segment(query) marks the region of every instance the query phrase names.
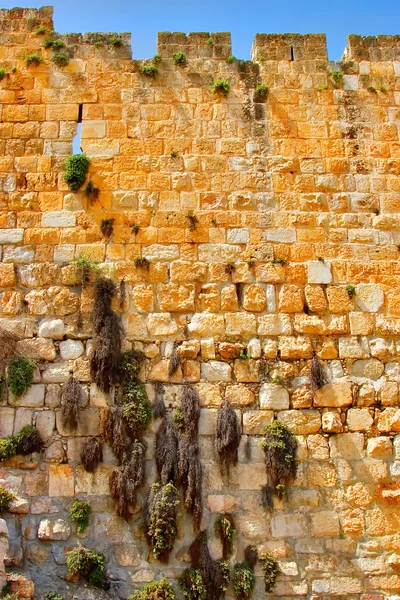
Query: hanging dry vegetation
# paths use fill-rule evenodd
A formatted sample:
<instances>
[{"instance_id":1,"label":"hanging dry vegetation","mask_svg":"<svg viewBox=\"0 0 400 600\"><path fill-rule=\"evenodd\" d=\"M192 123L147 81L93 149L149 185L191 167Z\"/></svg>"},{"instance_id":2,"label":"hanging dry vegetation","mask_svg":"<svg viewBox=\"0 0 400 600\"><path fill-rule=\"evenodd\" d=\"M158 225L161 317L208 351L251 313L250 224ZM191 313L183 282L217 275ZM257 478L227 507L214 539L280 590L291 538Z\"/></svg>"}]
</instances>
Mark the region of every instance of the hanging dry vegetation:
<instances>
[{"instance_id":1,"label":"hanging dry vegetation","mask_svg":"<svg viewBox=\"0 0 400 600\"><path fill-rule=\"evenodd\" d=\"M94 472L98 465L102 462L103 458L103 450L101 442L97 437L93 437L86 440L82 446L81 455L81 461L84 467L87 472Z\"/></svg>"},{"instance_id":2,"label":"hanging dry vegetation","mask_svg":"<svg viewBox=\"0 0 400 600\"><path fill-rule=\"evenodd\" d=\"M136 440L128 450L124 452L121 467L112 471L110 478L110 492L112 497L117 500L117 505L116 509L118 516L127 520L131 517L130 507L134 507L136 503L136 496L137 490L145 483L145 448L143 444Z\"/></svg>"},{"instance_id":3,"label":"hanging dry vegetation","mask_svg":"<svg viewBox=\"0 0 400 600\"><path fill-rule=\"evenodd\" d=\"M164 385L160 382L155 382L155 398L153 404L153 414L154 418L160 418L164 416L166 412L166 409L164 399Z\"/></svg>"},{"instance_id":4,"label":"hanging dry vegetation","mask_svg":"<svg viewBox=\"0 0 400 600\"><path fill-rule=\"evenodd\" d=\"M312 389L314 390L322 388L325 382L322 367L320 362L315 353L314 353L313 357L310 362L310 373L309 375Z\"/></svg>"},{"instance_id":5,"label":"hanging dry vegetation","mask_svg":"<svg viewBox=\"0 0 400 600\"><path fill-rule=\"evenodd\" d=\"M178 452L178 439L176 430L172 423L170 415L165 415L161 424L156 433L156 443L155 458L158 474L162 485L166 485L171 480L175 485L177 478Z\"/></svg>"},{"instance_id":6,"label":"hanging dry vegetation","mask_svg":"<svg viewBox=\"0 0 400 600\"><path fill-rule=\"evenodd\" d=\"M236 535L236 531L234 525L233 517L228 514L222 514L217 517L215 523L214 528L216 536L219 538L222 544L222 555L224 560L227 560L232 555L233 551L233 542Z\"/></svg>"},{"instance_id":7,"label":"hanging dry vegetation","mask_svg":"<svg viewBox=\"0 0 400 600\"><path fill-rule=\"evenodd\" d=\"M116 288L115 284L109 279L105 278L99 278L96 283L94 305L92 317L94 329L96 334L95 345L91 360L91 375L96 384L105 392L109 392L113 384L117 382L118 374L118 366L120 359L121 333L121 327L119 317L111 310L111 304Z\"/></svg>"},{"instance_id":8,"label":"hanging dry vegetation","mask_svg":"<svg viewBox=\"0 0 400 600\"><path fill-rule=\"evenodd\" d=\"M182 425L179 431L178 456L178 477L183 489L185 507L187 511L191 513L193 517L195 530L199 529L202 516L202 468L200 458L200 453L198 439L198 424L200 416L199 397L197 391L189 385L184 387L181 404L182 416Z\"/></svg>"},{"instance_id":9,"label":"hanging dry vegetation","mask_svg":"<svg viewBox=\"0 0 400 600\"><path fill-rule=\"evenodd\" d=\"M146 534L154 557L161 562L166 563L168 562L177 534L177 508L179 504L179 499L178 492L172 482L168 482L164 487L159 482L152 485L148 495L145 510Z\"/></svg>"},{"instance_id":10,"label":"hanging dry vegetation","mask_svg":"<svg viewBox=\"0 0 400 600\"><path fill-rule=\"evenodd\" d=\"M205 600L220 600L225 597L225 592L228 586L229 580L229 569L226 561L216 561L211 557L208 546L206 532L202 531L192 543L189 549L189 552L193 569L200 571L206 592Z\"/></svg>"},{"instance_id":11,"label":"hanging dry vegetation","mask_svg":"<svg viewBox=\"0 0 400 600\"><path fill-rule=\"evenodd\" d=\"M171 356L169 360L168 369L168 376L171 377L175 374L180 364L180 360L179 355L177 351L177 343L175 342L173 346L173 348Z\"/></svg>"},{"instance_id":12,"label":"hanging dry vegetation","mask_svg":"<svg viewBox=\"0 0 400 600\"><path fill-rule=\"evenodd\" d=\"M63 398L61 408L63 426L73 430L77 428L80 416L81 404L83 396L83 389L77 380L73 377L71 377L64 387Z\"/></svg>"},{"instance_id":13,"label":"hanging dry vegetation","mask_svg":"<svg viewBox=\"0 0 400 600\"><path fill-rule=\"evenodd\" d=\"M216 432L216 451L218 456L221 472L228 475L230 467L236 465L238 461L238 450L241 438L241 427L236 413L230 403L225 400L220 406L218 410Z\"/></svg>"},{"instance_id":14,"label":"hanging dry vegetation","mask_svg":"<svg viewBox=\"0 0 400 600\"><path fill-rule=\"evenodd\" d=\"M100 431L105 442L110 445L120 464L122 462L124 451L129 441L129 439L124 420L123 409L121 406L106 408L101 414Z\"/></svg>"}]
</instances>

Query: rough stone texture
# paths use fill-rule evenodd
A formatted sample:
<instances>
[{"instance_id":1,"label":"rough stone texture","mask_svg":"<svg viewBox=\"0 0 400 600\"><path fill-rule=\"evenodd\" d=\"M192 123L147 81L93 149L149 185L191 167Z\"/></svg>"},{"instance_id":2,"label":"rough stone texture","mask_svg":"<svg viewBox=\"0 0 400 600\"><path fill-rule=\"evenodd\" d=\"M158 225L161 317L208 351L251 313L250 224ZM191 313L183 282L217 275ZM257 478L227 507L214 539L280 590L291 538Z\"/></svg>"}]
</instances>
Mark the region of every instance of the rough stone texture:
<instances>
[{"instance_id":1,"label":"rough stone texture","mask_svg":"<svg viewBox=\"0 0 400 600\"><path fill-rule=\"evenodd\" d=\"M199 440L203 470L204 527L208 530L212 556L220 558L220 547L213 534L214 513L232 512L238 532L232 564L243 559L243 549L251 542L274 553L282 569L271 598L393 600L399 596L400 381L399 156L399 37L349 37L343 63L328 62L324 35L257 34L249 62L226 62L232 52L229 33L159 33L157 52L161 57L156 78L143 76L140 68L149 61L132 61L129 34L121 34L122 46L112 46L112 34L60 34L70 61L62 70L55 65L36 28L53 29L52 8L0 10L2 63L6 75L0 83L0 326L15 334L17 353L37 361L32 388L22 397L2 394L0 410L0 434L11 435L27 424L36 425L46 445L42 452L1 463L0 484L17 496L5 517L11 533L7 564L28 576L13 575L12 585L21 598L33 596L32 578L40 596L57 589L67 599L128 598L135 587L164 574L174 582L187 564L193 531L189 516L179 509L179 534L168 566L160 566L149 554L142 531L142 511L149 485L156 479L154 460L156 420L145 434L147 483L140 490L130 523L118 518L109 491L109 474L118 461L104 444L103 461L94 474L85 473L79 459L84 440L99 434L103 409L119 400L120 385L106 395L91 381L90 360L96 341L92 326L93 280L83 286L73 262L86 254L119 285L125 281L125 297L119 294L112 303L123 324L123 349L140 348L146 357L140 376L152 402L155 382L163 382L167 411L180 407L183 384L193 384L199 393L201 412ZM297 475L284 500L274 499L274 509L267 513L261 506L260 487L268 481L260 444L265 427L277 417L298 437ZM105 554L111 588L100 592L66 580L65 554L78 540L67 513L74 498L90 500L93 513L83 542ZM226 399L234 406L242 432L238 465L221 477L215 453L215 431L218 407ZM82 189L72 192L62 176L66 158L71 153L80 111L82 118L81 146L91 160L89 175ZM72 375L82 384L84 397L78 428L71 430L62 424L62 388ZM318 390L310 377L310 362L315 353L321 363L325 384ZM232 88L227 98L211 92L214 79L226 78ZM107 239L99 230L103 218L114 219L113 234ZM90 179L99 190L99 198L89 200L83 190ZM171 54L182 51L188 59L186 68L174 66ZM257 566L255 600L264 597L261 570ZM25 55L39 52L45 62L26 67ZM172 376L168 371L175 342L180 364ZM263 100L253 91L258 82L268 85L269 93ZM343 69L343 81L335 82L331 71ZM0 540L0 559L5 557L5 544Z\"/></svg>"}]
</instances>

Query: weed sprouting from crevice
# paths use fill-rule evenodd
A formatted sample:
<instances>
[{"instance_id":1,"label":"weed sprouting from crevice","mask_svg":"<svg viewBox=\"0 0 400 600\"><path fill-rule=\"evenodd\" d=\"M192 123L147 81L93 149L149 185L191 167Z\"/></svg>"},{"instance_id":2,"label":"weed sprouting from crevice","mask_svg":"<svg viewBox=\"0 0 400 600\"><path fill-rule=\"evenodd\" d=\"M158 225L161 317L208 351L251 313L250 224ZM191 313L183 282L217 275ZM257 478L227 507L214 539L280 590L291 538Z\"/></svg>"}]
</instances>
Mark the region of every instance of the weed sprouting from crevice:
<instances>
[{"instance_id":1,"label":"weed sprouting from crevice","mask_svg":"<svg viewBox=\"0 0 400 600\"><path fill-rule=\"evenodd\" d=\"M240 563L236 563L234 567L233 585L236 598L239 600L249 600L255 587L256 580L254 572L254 568L257 561L257 551L254 547L248 546L245 550L245 560Z\"/></svg>"},{"instance_id":2,"label":"weed sprouting from crevice","mask_svg":"<svg viewBox=\"0 0 400 600\"><path fill-rule=\"evenodd\" d=\"M88 199L90 204L94 203L98 198L99 196L100 190L99 188L94 186L93 182L90 180L87 184L87 185L84 191L86 196Z\"/></svg>"},{"instance_id":3,"label":"weed sprouting from crevice","mask_svg":"<svg viewBox=\"0 0 400 600\"><path fill-rule=\"evenodd\" d=\"M218 410L216 432L216 451L218 456L221 472L227 475L231 466L235 466L238 461L238 449L241 438L241 430L239 420L236 413L230 403L225 400L220 406Z\"/></svg>"},{"instance_id":4,"label":"weed sprouting from crevice","mask_svg":"<svg viewBox=\"0 0 400 600\"><path fill-rule=\"evenodd\" d=\"M101 441L97 437L93 437L86 440L82 446L81 455L81 461L86 471L91 473L95 471L97 467L103 460L103 449Z\"/></svg>"},{"instance_id":5,"label":"weed sprouting from crevice","mask_svg":"<svg viewBox=\"0 0 400 600\"><path fill-rule=\"evenodd\" d=\"M265 592L269 593L273 588L280 571L277 560L273 556L267 552L263 552L259 554L258 559L262 569L264 576Z\"/></svg>"},{"instance_id":6,"label":"weed sprouting from crevice","mask_svg":"<svg viewBox=\"0 0 400 600\"><path fill-rule=\"evenodd\" d=\"M91 160L84 154L76 154L69 157L66 162L66 170L64 174L64 179L68 184L72 191L76 191L84 184L89 168Z\"/></svg>"},{"instance_id":7,"label":"weed sprouting from crevice","mask_svg":"<svg viewBox=\"0 0 400 600\"><path fill-rule=\"evenodd\" d=\"M112 497L117 500L117 505L116 509L118 516L128 520L131 516L129 508L134 507L136 503L136 496L137 490L145 483L145 448L143 444L136 439L126 452L124 452L121 467L112 471L110 478L110 492Z\"/></svg>"},{"instance_id":8,"label":"weed sprouting from crevice","mask_svg":"<svg viewBox=\"0 0 400 600\"><path fill-rule=\"evenodd\" d=\"M1 514L6 511L7 511L12 501L14 500L15 496L10 492L3 487L0 487L0 514Z\"/></svg>"},{"instance_id":9,"label":"weed sprouting from crevice","mask_svg":"<svg viewBox=\"0 0 400 600\"><path fill-rule=\"evenodd\" d=\"M145 354L141 351L136 349L132 349L122 353L118 367L119 381L124 384L130 382L137 382L140 372L143 363L145 359Z\"/></svg>"},{"instance_id":10,"label":"weed sprouting from crevice","mask_svg":"<svg viewBox=\"0 0 400 600\"><path fill-rule=\"evenodd\" d=\"M78 425L80 414L81 404L83 396L83 390L80 384L75 378L71 377L65 385L61 408L62 419L63 425L69 429L76 429Z\"/></svg>"},{"instance_id":11,"label":"weed sprouting from crevice","mask_svg":"<svg viewBox=\"0 0 400 600\"><path fill-rule=\"evenodd\" d=\"M76 523L78 533L83 533L89 525L89 519L91 512L91 507L89 503L85 501L75 500L72 504L69 511L69 515L72 521Z\"/></svg>"},{"instance_id":12,"label":"weed sprouting from crevice","mask_svg":"<svg viewBox=\"0 0 400 600\"><path fill-rule=\"evenodd\" d=\"M127 600L176 600L176 595L174 591L172 586L166 578L164 578L159 581L153 581L147 584L143 587L141 591L134 592Z\"/></svg>"},{"instance_id":13,"label":"weed sprouting from crevice","mask_svg":"<svg viewBox=\"0 0 400 600\"><path fill-rule=\"evenodd\" d=\"M19 397L24 395L32 385L33 379L33 374L36 367L36 361L23 357L12 357L9 361L7 367L7 385L14 396Z\"/></svg>"},{"instance_id":14,"label":"weed sprouting from crevice","mask_svg":"<svg viewBox=\"0 0 400 600\"><path fill-rule=\"evenodd\" d=\"M105 442L110 445L117 459L121 464L124 453L129 440L128 434L124 419L123 409L120 405L115 407L110 407L101 413L101 434Z\"/></svg>"},{"instance_id":15,"label":"weed sprouting from crevice","mask_svg":"<svg viewBox=\"0 0 400 600\"><path fill-rule=\"evenodd\" d=\"M110 238L113 232L113 230L115 219L113 218L107 218L109 219L104 219L101 221L100 230L104 237Z\"/></svg>"},{"instance_id":16,"label":"weed sprouting from crevice","mask_svg":"<svg viewBox=\"0 0 400 600\"><path fill-rule=\"evenodd\" d=\"M66 560L68 571L74 575L78 575L90 584L97 586L101 586L106 581L105 559L103 555L78 544L74 549L66 553Z\"/></svg>"}]
</instances>

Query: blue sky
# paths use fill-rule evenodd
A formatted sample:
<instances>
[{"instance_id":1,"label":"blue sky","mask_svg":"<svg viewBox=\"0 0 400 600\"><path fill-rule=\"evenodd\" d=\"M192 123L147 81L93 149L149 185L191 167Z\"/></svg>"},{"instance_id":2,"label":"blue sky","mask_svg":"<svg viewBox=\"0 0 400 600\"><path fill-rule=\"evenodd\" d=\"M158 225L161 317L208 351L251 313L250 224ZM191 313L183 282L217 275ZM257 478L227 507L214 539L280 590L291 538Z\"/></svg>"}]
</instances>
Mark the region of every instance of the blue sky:
<instances>
[{"instance_id":1,"label":"blue sky","mask_svg":"<svg viewBox=\"0 0 400 600\"><path fill-rule=\"evenodd\" d=\"M327 33L329 60L339 60L345 45L346 36L350 33L358 33L363 35L400 34L400 4L394 0L335 0L331 2L320 0L222 0L148 0L53 0L55 21L55 29L60 32L111 31L120 32L129 30L132 34L133 58L145 58L153 56L156 50L156 36L158 31L230 31L232 35L233 53L237 58L248 60L254 33ZM38 7L45 3L17 0L22 7ZM0 8L13 8L15 1L0 0Z\"/></svg>"}]
</instances>

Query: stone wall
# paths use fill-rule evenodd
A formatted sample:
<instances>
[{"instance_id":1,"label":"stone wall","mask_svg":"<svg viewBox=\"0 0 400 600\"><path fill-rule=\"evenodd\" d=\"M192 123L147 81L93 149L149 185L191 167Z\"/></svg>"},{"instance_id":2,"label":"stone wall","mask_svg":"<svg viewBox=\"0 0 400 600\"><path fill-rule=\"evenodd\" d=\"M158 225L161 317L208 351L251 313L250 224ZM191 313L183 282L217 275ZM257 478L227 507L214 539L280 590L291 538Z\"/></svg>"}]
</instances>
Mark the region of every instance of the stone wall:
<instances>
[{"instance_id":1,"label":"stone wall","mask_svg":"<svg viewBox=\"0 0 400 600\"><path fill-rule=\"evenodd\" d=\"M115 399L97 389L90 377L92 287L81 287L72 262L87 254L117 283L126 282L126 299L115 304L124 325L124 348L142 348L147 358L142 375L150 398L154 398L154 381L164 381L168 407L179 407L183 382L193 384L201 397L200 435L203 466L204 527L208 528L213 556L221 555L212 531L216 513L232 512L238 532L232 564L241 559L248 543L269 549L277 558L282 572L270 597L378 600L400 597L400 411L399 407L400 257L400 36L349 37L343 63L328 62L324 35L256 35L250 61L226 61L231 54L229 33L159 33L157 75L153 78L140 73L145 61L132 61L129 34L121 34L122 46L111 46L112 34L62 34L70 63L57 68L36 31L40 25L52 29L52 8L0 10L0 66L7 74L0 82L0 118L0 324L19 335L18 352L39 360L30 391L20 399L9 395L0 408L0 433L3 437L34 423L45 441L44 453L10 460L0 466L1 484L19 497L19 509L5 515L11 538L6 564L36 583L36 599L49 590L62 591L66 598L104 597L66 579L65 553L81 538L87 546L105 553L111 589L105 596L125 598L138 586L162 574L175 580L187 565L193 523L180 508L179 535L168 567L150 560L142 529L142 507L149 484L155 480L154 437L158 421L146 436L148 483L129 524L115 516L115 503L109 496L108 477L116 462L110 449L105 448L104 461L93 475L86 473L79 460L83 440L99 434L99 413ZM268 513L262 508L260 488L267 480L260 443L264 428L276 416L299 437L297 476L287 498ZM243 433L238 464L227 479L220 476L214 450L216 413L223 398L228 398L240 416ZM82 115L82 149L91 159L90 178L101 193L94 203L81 191L71 193L62 175ZM61 390L72 372L86 391L81 421L75 433L63 428L60 414ZM89 499L93 512L88 533L79 537L67 514L74 498ZM309 378L310 360L315 352L323 365L326 386L313 393ZM174 377L168 378L168 359L177 341L181 363ZM226 98L211 91L214 80L227 79L232 89ZM113 236L105 239L99 228L103 219L114 218ZM185 52L187 66L174 66L172 53ZM38 52L45 61L26 67L24 58ZM264 597L261 570L257 570L256 600ZM262 82L270 88L266 98L258 98L254 88ZM134 265L137 256L149 260L149 269Z\"/></svg>"}]
</instances>

